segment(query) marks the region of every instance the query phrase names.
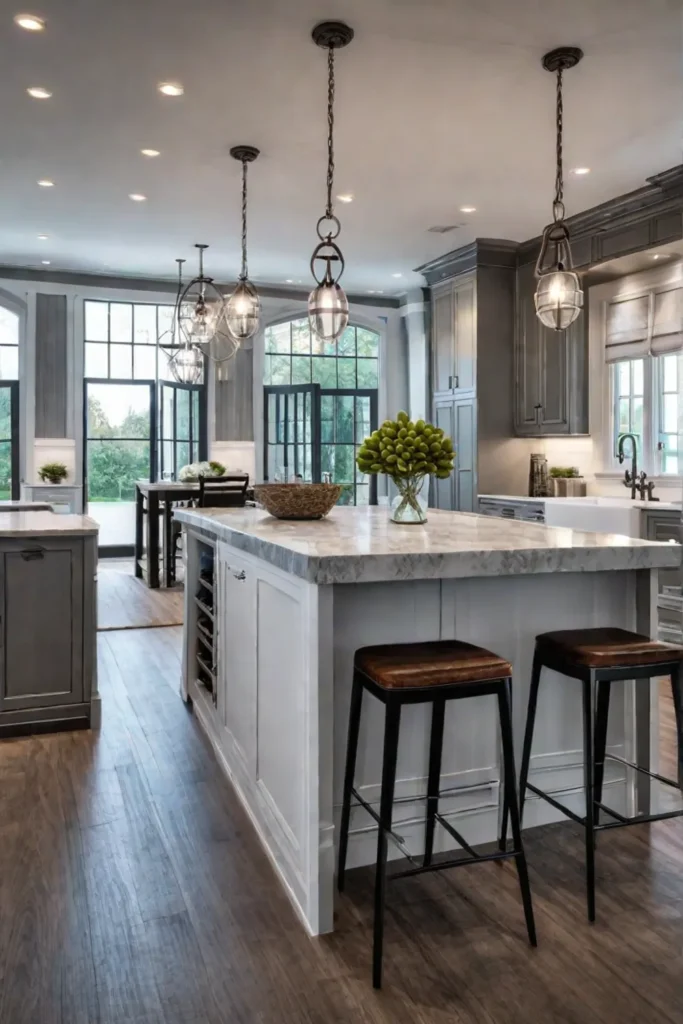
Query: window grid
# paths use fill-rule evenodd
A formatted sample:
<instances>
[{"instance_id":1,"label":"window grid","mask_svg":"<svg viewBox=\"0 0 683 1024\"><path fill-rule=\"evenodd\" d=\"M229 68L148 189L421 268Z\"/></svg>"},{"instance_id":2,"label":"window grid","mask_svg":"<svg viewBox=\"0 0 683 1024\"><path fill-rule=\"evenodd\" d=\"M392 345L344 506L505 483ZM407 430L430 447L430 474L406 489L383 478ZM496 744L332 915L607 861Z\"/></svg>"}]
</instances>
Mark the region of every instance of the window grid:
<instances>
[{"instance_id":1,"label":"window grid","mask_svg":"<svg viewBox=\"0 0 683 1024\"><path fill-rule=\"evenodd\" d=\"M19 328L20 318L15 312L0 306L0 381L13 381L19 379Z\"/></svg>"},{"instance_id":2,"label":"window grid","mask_svg":"<svg viewBox=\"0 0 683 1024\"><path fill-rule=\"evenodd\" d=\"M612 452L615 468L619 437L624 433L634 433L638 441L640 466L650 474L674 475L683 473L683 352L616 362L611 367L612 393Z\"/></svg>"},{"instance_id":3,"label":"window grid","mask_svg":"<svg viewBox=\"0 0 683 1024\"><path fill-rule=\"evenodd\" d=\"M326 389L372 389L378 387L379 358L379 333L353 325L348 326L337 342L323 342L312 332L306 318L267 327L265 333L265 355L264 384L269 385L291 385L317 383Z\"/></svg>"},{"instance_id":4,"label":"window grid","mask_svg":"<svg viewBox=\"0 0 683 1024\"><path fill-rule=\"evenodd\" d=\"M84 300L85 378L93 379L170 380L169 356L157 342L171 330L174 306L162 304L121 302L102 300Z\"/></svg>"}]
</instances>

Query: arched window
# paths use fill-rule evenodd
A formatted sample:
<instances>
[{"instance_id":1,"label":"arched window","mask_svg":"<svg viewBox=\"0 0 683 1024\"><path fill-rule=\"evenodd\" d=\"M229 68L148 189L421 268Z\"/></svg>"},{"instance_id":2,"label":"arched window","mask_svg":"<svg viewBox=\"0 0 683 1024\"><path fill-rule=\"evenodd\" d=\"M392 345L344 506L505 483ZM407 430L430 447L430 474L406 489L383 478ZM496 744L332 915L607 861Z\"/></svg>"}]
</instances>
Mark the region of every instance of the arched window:
<instances>
[{"instance_id":1,"label":"arched window","mask_svg":"<svg viewBox=\"0 0 683 1024\"><path fill-rule=\"evenodd\" d=\"M0 500L6 500L19 498L19 368L20 317L16 312L4 306L0 306Z\"/></svg>"},{"instance_id":2,"label":"arched window","mask_svg":"<svg viewBox=\"0 0 683 1024\"><path fill-rule=\"evenodd\" d=\"M376 501L375 480L360 473L355 464L356 451L366 435L376 428L379 372L379 333L359 325L349 325L337 343L322 342L310 329L307 317L272 325L265 329L265 361L264 365L265 425L264 478L271 481L301 479L307 482L329 479L344 486L339 504L367 504Z\"/></svg>"}]
</instances>

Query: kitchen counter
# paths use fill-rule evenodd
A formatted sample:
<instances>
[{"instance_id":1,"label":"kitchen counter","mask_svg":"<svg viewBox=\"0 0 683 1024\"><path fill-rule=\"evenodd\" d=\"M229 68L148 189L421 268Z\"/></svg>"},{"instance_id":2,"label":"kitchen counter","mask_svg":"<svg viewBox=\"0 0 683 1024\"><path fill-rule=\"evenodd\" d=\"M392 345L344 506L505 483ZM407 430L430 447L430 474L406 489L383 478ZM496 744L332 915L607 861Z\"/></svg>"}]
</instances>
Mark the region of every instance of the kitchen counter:
<instances>
[{"instance_id":1,"label":"kitchen counter","mask_svg":"<svg viewBox=\"0 0 683 1024\"><path fill-rule=\"evenodd\" d=\"M98 524L90 517L78 515L58 515L50 511L24 510L12 510L6 511L0 506L0 537L92 536L98 533Z\"/></svg>"},{"instance_id":2,"label":"kitchen counter","mask_svg":"<svg viewBox=\"0 0 683 1024\"><path fill-rule=\"evenodd\" d=\"M314 935L334 928L334 875L354 653L362 645L457 639L494 650L512 664L514 732L520 750L536 634L550 630L610 626L656 635L656 593L659 572L680 564L681 546L467 514L430 511L426 526L400 526L389 521L387 508L335 508L325 520L309 522L278 521L257 508L177 510L185 535L185 604L181 694L191 705L306 928ZM490 698L462 701L447 710L440 811L473 845L496 840L501 800L501 768L497 718ZM539 705L530 781L555 793L577 813L582 813L582 737L580 685L547 672ZM414 856L422 852L430 719L428 707L416 705L402 709L394 824ZM657 770L657 751L649 748L658 688L627 683L613 686L608 743L611 752ZM355 786L368 802L377 803L381 773L383 720L379 702L365 698ZM646 812L657 800L654 780L635 784L617 762L609 762L606 802L622 813ZM376 851L375 823L361 807L352 810L349 867L373 864ZM525 809L525 827L560 819L550 805L529 797ZM439 829L437 851L451 850L454 841Z\"/></svg>"},{"instance_id":3,"label":"kitchen counter","mask_svg":"<svg viewBox=\"0 0 683 1024\"><path fill-rule=\"evenodd\" d=\"M573 497L536 497L513 495L480 494L478 498L504 502L529 502L546 504L551 503L565 503L574 502L617 507L632 507L644 510L654 511L661 510L682 510L682 503L678 501L648 501L636 499L631 499L625 493L623 497L592 495Z\"/></svg>"},{"instance_id":4,"label":"kitchen counter","mask_svg":"<svg viewBox=\"0 0 683 1024\"><path fill-rule=\"evenodd\" d=\"M385 506L360 508L335 508L326 519L311 521L281 521L256 508L203 510L179 509L174 513L177 519L296 576L317 584L376 582L406 579L446 579L567 572L662 568L680 563L680 553L667 544L655 544L618 535L582 532L517 521L502 521L471 514L430 510L427 523L422 526L392 524Z\"/></svg>"}]
</instances>

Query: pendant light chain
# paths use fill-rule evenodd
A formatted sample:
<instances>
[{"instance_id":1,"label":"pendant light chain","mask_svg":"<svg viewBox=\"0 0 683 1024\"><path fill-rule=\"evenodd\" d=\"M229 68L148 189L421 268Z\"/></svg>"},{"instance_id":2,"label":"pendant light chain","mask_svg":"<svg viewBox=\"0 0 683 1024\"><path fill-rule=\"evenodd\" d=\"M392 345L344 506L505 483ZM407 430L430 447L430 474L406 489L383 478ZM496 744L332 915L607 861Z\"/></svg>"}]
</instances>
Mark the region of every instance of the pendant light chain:
<instances>
[{"instance_id":1,"label":"pendant light chain","mask_svg":"<svg viewBox=\"0 0 683 1024\"><path fill-rule=\"evenodd\" d=\"M334 175L334 109L335 89L334 66L335 59L333 46L329 46L328 51L328 105L327 109L328 131L328 153L326 218L331 219L334 215L332 198Z\"/></svg>"},{"instance_id":2,"label":"pendant light chain","mask_svg":"<svg viewBox=\"0 0 683 1024\"><path fill-rule=\"evenodd\" d=\"M242 262L240 278L243 281L248 279L247 256L247 160L242 160L242 236L241 240L242 250Z\"/></svg>"},{"instance_id":3,"label":"pendant light chain","mask_svg":"<svg viewBox=\"0 0 683 1024\"><path fill-rule=\"evenodd\" d=\"M565 211L563 196L564 184L563 179L563 94L562 90L563 82L563 70L560 66L557 71L556 106L556 169L555 196L553 206L553 215L555 222L564 219Z\"/></svg>"}]
</instances>

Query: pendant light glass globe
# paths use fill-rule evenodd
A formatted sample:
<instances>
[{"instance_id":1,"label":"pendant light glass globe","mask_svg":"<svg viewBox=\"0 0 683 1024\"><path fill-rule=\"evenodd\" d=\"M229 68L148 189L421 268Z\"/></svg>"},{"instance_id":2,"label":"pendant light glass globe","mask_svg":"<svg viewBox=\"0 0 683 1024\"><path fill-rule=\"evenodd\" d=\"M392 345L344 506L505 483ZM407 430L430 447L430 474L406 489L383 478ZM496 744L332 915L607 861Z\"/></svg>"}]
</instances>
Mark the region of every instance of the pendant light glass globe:
<instances>
[{"instance_id":1,"label":"pendant light glass globe","mask_svg":"<svg viewBox=\"0 0 683 1024\"><path fill-rule=\"evenodd\" d=\"M186 345L176 351L170 360L169 365L174 378L180 383L187 384L195 384L200 383L203 375L204 360L201 351L191 346Z\"/></svg>"},{"instance_id":2,"label":"pendant light glass globe","mask_svg":"<svg viewBox=\"0 0 683 1024\"><path fill-rule=\"evenodd\" d=\"M261 309L261 304L256 290L249 280L240 278L234 291L226 301L225 318L229 330L233 337L239 341L243 341L252 337L258 331Z\"/></svg>"},{"instance_id":3,"label":"pendant light glass globe","mask_svg":"<svg viewBox=\"0 0 683 1024\"><path fill-rule=\"evenodd\" d=\"M537 315L544 325L557 331L562 331L569 327L578 317L583 306L583 293L576 273L559 269L541 276L535 295L535 304Z\"/></svg>"},{"instance_id":4,"label":"pendant light glass globe","mask_svg":"<svg viewBox=\"0 0 683 1024\"><path fill-rule=\"evenodd\" d=\"M215 304L208 302L205 296L199 295L194 303L184 302L181 307L180 316L180 323L189 342L195 344L201 344L208 343L215 333L218 316L218 311Z\"/></svg>"},{"instance_id":5,"label":"pendant light glass globe","mask_svg":"<svg viewBox=\"0 0 683 1024\"><path fill-rule=\"evenodd\" d=\"M310 324L315 333L323 341L333 341L339 338L347 326L349 317L349 309L348 300L344 291L338 283L334 281L328 273L323 281L310 293L308 301L308 311Z\"/></svg>"}]
</instances>

